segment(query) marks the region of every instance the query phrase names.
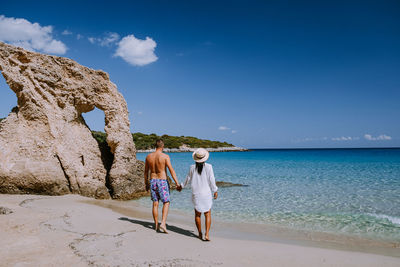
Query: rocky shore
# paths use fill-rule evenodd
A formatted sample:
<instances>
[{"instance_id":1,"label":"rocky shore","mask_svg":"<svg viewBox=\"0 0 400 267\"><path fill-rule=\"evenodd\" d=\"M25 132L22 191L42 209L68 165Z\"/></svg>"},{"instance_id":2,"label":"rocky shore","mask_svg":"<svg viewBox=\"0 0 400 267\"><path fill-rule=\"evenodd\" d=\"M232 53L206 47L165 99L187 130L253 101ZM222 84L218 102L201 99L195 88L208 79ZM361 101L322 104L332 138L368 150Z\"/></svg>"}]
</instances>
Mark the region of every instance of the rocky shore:
<instances>
[{"instance_id":1,"label":"rocky shore","mask_svg":"<svg viewBox=\"0 0 400 267\"><path fill-rule=\"evenodd\" d=\"M248 149L240 147L220 147L216 148L205 148L210 152L225 152L244 151L248 151ZM198 148L183 147L179 147L181 148L164 148L164 152L170 153L183 152L192 152L196 150ZM155 149L148 149L144 150L137 150L138 153L150 153L155 151Z\"/></svg>"}]
</instances>

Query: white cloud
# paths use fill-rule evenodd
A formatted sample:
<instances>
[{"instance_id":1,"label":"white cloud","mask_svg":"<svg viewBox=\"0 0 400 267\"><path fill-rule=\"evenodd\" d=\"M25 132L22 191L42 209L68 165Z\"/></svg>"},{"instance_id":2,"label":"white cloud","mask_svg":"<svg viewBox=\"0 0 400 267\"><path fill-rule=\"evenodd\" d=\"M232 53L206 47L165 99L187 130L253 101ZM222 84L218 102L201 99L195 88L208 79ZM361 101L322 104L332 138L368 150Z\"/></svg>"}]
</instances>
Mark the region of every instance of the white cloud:
<instances>
[{"instance_id":1,"label":"white cloud","mask_svg":"<svg viewBox=\"0 0 400 267\"><path fill-rule=\"evenodd\" d=\"M344 136L340 136L342 137L337 137L331 138L331 140L336 141L350 141L359 140L359 137L353 137L347 136L349 137Z\"/></svg>"},{"instance_id":2,"label":"white cloud","mask_svg":"<svg viewBox=\"0 0 400 267\"><path fill-rule=\"evenodd\" d=\"M233 130L231 131L232 133L233 134L237 133L237 130Z\"/></svg>"},{"instance_id":3,"label":"white cloud","mask_svg":"<svg viewBox=\"0 0 400 267\"><path fill-rule=\"evenodd\" d=\"M385 134L382 134L376 137L373 137L373 136L369 134L365 134L364 137L365 139L370 141L383 140L391 140L392 138L392 137Z\"/></svg>"},{"instance_id":4,"label":"white cloud","mask_svg":"<svg viewBox=\"0 0 400 267\"><path fill-rule=\"evenodd\" d=\"M79 40L84 37L83 35L79 34L76 35L77 40Z\"/></svg>"},{"instance_id":5,"label":"white cloud","mask_svg":"<svg viewBox=\"0 0 400 267\"><path fill-rule=\"evenodd\" d=\"M133 35L128 35L121 40L118 44L118 47L114 55L115 56L120 57L130 64L132 65L141 66L149 64L156 61L158 58L154 53L155 48L157 45L153 39L148 37L144 40L138 39Z\"/></svg>"},{"instance_id":6,"label":"white cloud","mask_svg":"<svg viewBox=\"0 0 400 267\"><path fill-rule=\"evenodd\" d=\"M228 130L229 130L231 129L225 126L219 126L218 129L219 130L223 131Z\"/></svg>"},{"instance_id":7,"label":"white cloud","mask_svg":"<svg viewBox=\"0 0 400 267\"><path fill-rule=\"evenodd\" d=\"M142 115L143 113L144 112L140 111L136 113L138 113L138 115Z\"/></svg>"},{"instance_id":8,"label":"white cloud","mask_svg":"<svg viewBox=\"0 0 400 267\"><path fill-rule=\"evenodd\" d=\"M90 43L95 44L95 43L100 45L101 46L109 46L114 43L118 41L120 38L119 34L114 32L106 32L103 37L100 38L90 37L88 39Z\"/></svg>"},{"instance_id":9,"label":"white cloud","mask_svg":"<svg viewBox=\"0 0 400 267\"><path fill-rule=\"evenodd\" d=\"M393 137L384 134L383 135L379 135L377 138L377 140L391 140L392 138Z\"/></svg>"},{"instance_id":10,"label":"white cloud","mask_svg":"<svg viewBox=\"0 0 400 267\"><path fill-rule=\"evenodd\" d=\"M25 19L20 18L6 17L4 15L0 15L0 41L6 42L11 44L17 46L24 48L31 51L41 51L46 53L59 54L65 54L67 50L66 45L62 42L58 40L53 39L52 34L53 26L46 26L42 27L37 23L32 23Z\"/></svg>"},{"instance_id":11,"label":"white cloud","mask_svg":"<svg viewBox=\"0 0 400 267\"><path fill-rule=\"evenodd\" d=\"M89 42L93 44L96 42L96 38L92 37L88 37Z\"/></svg>"},{"instance_id":12,"label":"white cloud","mask_svg":"<svg viewBox=\"0 0 400 267\"><path fill-rule=\"evenodd\" d=\"M329 138L325 137L305 137L307 138L300 139L296 139L295 142L302 142L317 141L321 141L321 140L325 141Z\"/></svg>"},{"instance_id":13,"label":"white cloud","mask_svg":"<svg viewBox=\"0 0 400 267\"><path fill-rule=\"evenodd\" d=\"M120 37L118 33L110 32L111 33L107 33L105 37L101 39L100 44L102 46L108 46L113 43L118 41L120 38Z\"/></svg>"},{"instance_id":14,"label":"white cloud","mask_svg":"<svg viewBox=\"0 0 400 267\"><path fill-rule=\"evenodd\" d=\"M72 35L72 32L68 30L65 30L60 34L65 35Z\"/></svg>"},{"instance_id":15,"label":"white cloud","mask_svg":"<svg viewBox=\"0 0 400 267\"><path fill-rule=\"evenodd\" d=\"M291 141L298 143L296 142L306 142L323 141L329 141L327 140L336 141L353 141L361 139L358 137L345 136L337 137L333 137L329 138L325 136L323 137L308 137L301 139L296 139Z\"/></svg>"},{"instance_id":16,"label":"white cloud","mask_svg":"<svg viewBox=\"0 0 400 267\"><path fill-rule=\"evenodd\" d=\"M365 134L364 137L365 139L369 140L373 140L373 137L369 134Z\"/></svg>"}]
</instances>

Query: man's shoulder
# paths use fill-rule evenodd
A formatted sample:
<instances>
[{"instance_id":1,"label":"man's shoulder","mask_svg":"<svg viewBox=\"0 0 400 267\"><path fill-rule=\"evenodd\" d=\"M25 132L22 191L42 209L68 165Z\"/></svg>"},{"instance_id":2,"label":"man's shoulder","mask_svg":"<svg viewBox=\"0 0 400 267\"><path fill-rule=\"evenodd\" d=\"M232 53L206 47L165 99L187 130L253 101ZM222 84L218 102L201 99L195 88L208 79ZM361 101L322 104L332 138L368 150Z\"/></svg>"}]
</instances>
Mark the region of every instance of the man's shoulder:
<instances>
[{"instance_id":1,"label":"man's shoulder","mask_svg":"<svg viewBox=\"0 0 400 267\"><path fill-rule=\"evenodd\" d=\"M153 153L150 153L146 156L146 160L150 160L155 158L154 157L155 152L151 152Z\"/></svg>"},{"instance_id":2,"label":"man's shoulder","mask_svg":"<svg viewBox=\"0 0 400 267\"><path fill-rule=\"evenodd\" d=\"M165 157L165 159L169 158L169 155L163 152L161 154L164 159Z\"/></svg>"}]
</instances>

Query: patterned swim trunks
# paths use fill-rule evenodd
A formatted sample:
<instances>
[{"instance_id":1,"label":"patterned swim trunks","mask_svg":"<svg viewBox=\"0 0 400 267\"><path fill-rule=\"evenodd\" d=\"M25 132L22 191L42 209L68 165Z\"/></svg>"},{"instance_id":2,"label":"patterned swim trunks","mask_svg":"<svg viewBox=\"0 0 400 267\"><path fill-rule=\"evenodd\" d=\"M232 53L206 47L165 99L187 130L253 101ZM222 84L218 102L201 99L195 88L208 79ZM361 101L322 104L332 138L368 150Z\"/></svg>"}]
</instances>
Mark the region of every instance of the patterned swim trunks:
<instances>
[{"instance_id":1,"label":"patterned swim trunks","mask_svg":"<svg viewBox=\"0 0 400 267\"><path fill-rule=\"evenodd\" d=\"M170 198L169 185L167 180L165 179L151 179L150 182L150 184L151 198L153 202L161 200L163 203L170 202Z\"/></svg>"}]
</instances>

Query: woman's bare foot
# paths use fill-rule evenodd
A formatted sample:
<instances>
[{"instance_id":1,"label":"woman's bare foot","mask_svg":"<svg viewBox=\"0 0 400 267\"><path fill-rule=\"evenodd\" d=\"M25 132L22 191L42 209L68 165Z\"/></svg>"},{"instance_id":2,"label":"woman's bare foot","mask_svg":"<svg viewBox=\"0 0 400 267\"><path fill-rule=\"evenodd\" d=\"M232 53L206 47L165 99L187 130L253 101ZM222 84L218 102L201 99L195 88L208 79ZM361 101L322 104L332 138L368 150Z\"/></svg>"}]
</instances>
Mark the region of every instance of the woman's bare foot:
<instances>
[{"instance_id":1,"label":"woman's bare foot","mask_svg":"<svg viewBox=\"0 0 400 267\"><path fill-rule=\"evenodd\" d=\"M166 225L161 224L159 227L160 231L166 234L168 234L167 230L166 229Z\"/></svg>"},{"instance_id":2,"label":"woman's bare foot","mask_svg":"<svg viewBox=\"0 0 400 267\"><path fill-rule=\"evenodd\" d=\"M198 235L198 238L202 240L203 240L203 237L201 231Z\"/></svg>"},{"instance_id":3,"label":"woman's bare foot","mask_svg":"<svg viewBox=\"0 0 400 267\"><path fill-rule=\"evenodd\" d=\"M209 236L206 235L204 241L210 241Z\"/></svg>"}]
</instances>

